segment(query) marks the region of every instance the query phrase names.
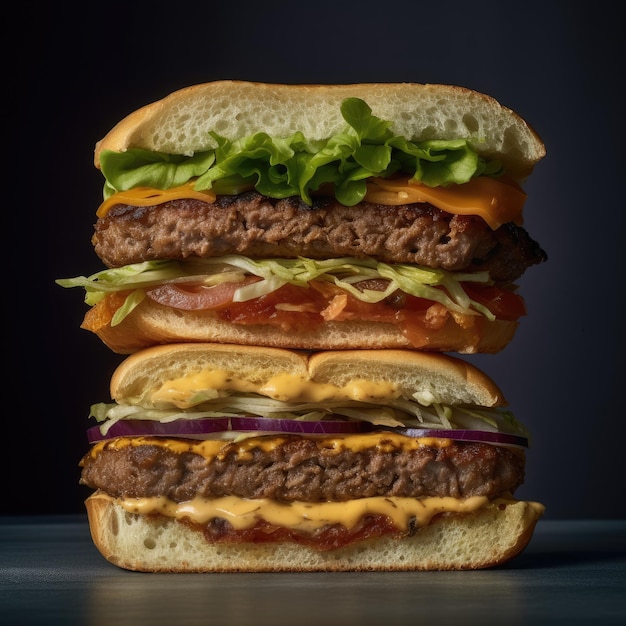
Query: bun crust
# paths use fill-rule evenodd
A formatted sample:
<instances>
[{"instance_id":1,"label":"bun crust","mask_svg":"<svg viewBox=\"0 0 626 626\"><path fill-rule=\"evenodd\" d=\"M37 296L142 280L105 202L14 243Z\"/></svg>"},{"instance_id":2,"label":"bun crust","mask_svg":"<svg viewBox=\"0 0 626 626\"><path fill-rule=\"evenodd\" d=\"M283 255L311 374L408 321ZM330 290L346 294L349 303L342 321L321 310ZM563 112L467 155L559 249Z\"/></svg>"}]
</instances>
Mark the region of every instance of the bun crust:
<instances>
[{"instance_id":1,"label":"bun crust","mask_svg":"<svg viewBox=\"0 0 626 626\"><path fill-rule=\"evenodd\" d=\"M213 131L232 140L259 132L285 138L300 130L309 140L323 140L345 129L345 122L340 113L341 102L347 97L357 97L366 101L376 116L391 122L394 133L415 141L434 139L468 139L479 153L487 157L501 159L510 175L521 180L530 174L534 166L545 154L544 144L537 134L520 116L491 97L462 87L436 84L392 83L337 85L293 85L269 84L239 81L215 81L181 89L158 101L140 108L119 122L96 146L94 161L98 168L102 149L124 151L132 147L175 154L191 154L217 147L208 132Z\"/></svg>"},{"instance_id":2,"label":"bun crust","mask_svg":"<svg viewBox=\"0 0 626 626\"><path fill-rule=\"evenodd\" d=\"M502 564L519 554L527 545L543 509L540 505L519 500L507 505L494 504L473 513L440 515L412 536L399 539L388 537L371 539L329 552L321 552L293 543L239 544L221 545L208 543L200 531L173 518L128 513L110 497L96 494L86 500L91 535L97 548L108 561L122 568L150 572L263 572L455 570L487 568Z\"/></svg>"},{"instance_id":3,"label":"bun crust","mask_svg":"<svg viewBox=\"0 0 626 626\"><path fill-rule=\"evenodd\" d=\"M498 320L490 321L482 316L476 316L473 327L465 329L450 321L441 330L431 329L420 345L415 345L394 325L382 322L328 321L313 329L284 332L281 328L262 325L239 325L221 320L211 311L181 311L157 303L146 297L121 324L114 326L107 324L93 328L88 322L82 325L92 331L115 353L129 354L157 344L180 342L221 342L231 344L254 345L309 350L409 348L441 352L455 352L463 354L484 353L497 353L511 342L519 325L517 321Z\"/></svg>"},{"instance_id":4,"label":"bun crust","mask_svg":"<svg viewBox=\"0 0 626 626\"><path fill-rule=\"evenodd\" d=\"M447 355L407 350L355 350L322 352L309 355L304 352L248 346L231 346L220 344L171 344L150 348L130 356L118 366L111 379L111 397L118 401L131 397L140 398L170 380L193 375L203 370L220 370L258 384L264 384L278 374L288 374L319 383L331 383L341 387L352 380L367 380L392 383L409 398L415 394L430 402L440 402L446 404L465 404L489 407L507 405L504 396L493 380L480 370L463 360Z\"/></svg>"}]
</instances>

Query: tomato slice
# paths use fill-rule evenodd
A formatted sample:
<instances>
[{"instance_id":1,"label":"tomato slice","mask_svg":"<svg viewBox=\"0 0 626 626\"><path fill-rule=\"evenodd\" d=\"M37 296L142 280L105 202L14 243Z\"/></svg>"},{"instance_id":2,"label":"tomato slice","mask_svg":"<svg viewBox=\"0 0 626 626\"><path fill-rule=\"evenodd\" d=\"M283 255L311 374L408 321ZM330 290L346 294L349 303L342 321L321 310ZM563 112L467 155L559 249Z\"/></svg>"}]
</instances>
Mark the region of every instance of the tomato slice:
<instances>
[{"instance_id":1,"label":"tomato slice","mask_svg":"<svg viewBox=\"0 0 626 626\"><path fill-rule=\"evenodd\" d=\"M226 282L211 286L194 283L168 283L145 291L146 295L153 300L163 305L183 310L198 310L219 309L231 303L236 290L246 285L262 280L257 276L249 276L238 282Z\"/></svg>"}]
</instances>

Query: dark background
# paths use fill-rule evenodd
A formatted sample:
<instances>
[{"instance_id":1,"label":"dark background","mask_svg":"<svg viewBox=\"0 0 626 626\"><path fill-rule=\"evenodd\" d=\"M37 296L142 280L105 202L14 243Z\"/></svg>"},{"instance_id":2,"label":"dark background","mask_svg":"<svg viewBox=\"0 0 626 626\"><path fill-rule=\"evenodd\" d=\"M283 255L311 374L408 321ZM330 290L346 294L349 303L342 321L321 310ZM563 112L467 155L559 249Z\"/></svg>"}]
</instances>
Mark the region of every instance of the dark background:
<instances>
[{"instance_id":1,"label":"dark background","mask_svg":"<svg viewBox=\"0 0 626 626\"><path fill-rule=\"evenodd\" d=\"M121 118L138 107L190 84L218 79L239 79L285 83L414 82L453 83L488 93L523 116L543 137L548 153L526 185L525 227L550 255L548 263L531 268L519 283L529 311L512 343L500 354L467 357L498 381L515 413L533 432L525 484L518 496L543 502L550 518L626 518L622 489L624 412L616 365L625 346L619 293L623 286L624 199L619 158L623 152L623 120L618 119L617 94L624 55L613 2L484 3L397 1L386 5L359 0L309 3L268 0L258 3L85 3L71 10L57 3L44 8L30 5L19 8L20 17L5 26L17 37L4 54L9 93L4 96L5 124L4 186L5 190L4 337L9 349L5 365L8 436L3 440L1 513L11 514L81 513L88 491L78 485L78 460L88 450L85 434L90 403L109 400L108 380L121 357L108 351L95 336L79 329L85 309L82 289L65 290L53 284L56 278L90 274L103 268L89 244L103 181L92 162L94 144Z\"/></svg>"}]
</instances>

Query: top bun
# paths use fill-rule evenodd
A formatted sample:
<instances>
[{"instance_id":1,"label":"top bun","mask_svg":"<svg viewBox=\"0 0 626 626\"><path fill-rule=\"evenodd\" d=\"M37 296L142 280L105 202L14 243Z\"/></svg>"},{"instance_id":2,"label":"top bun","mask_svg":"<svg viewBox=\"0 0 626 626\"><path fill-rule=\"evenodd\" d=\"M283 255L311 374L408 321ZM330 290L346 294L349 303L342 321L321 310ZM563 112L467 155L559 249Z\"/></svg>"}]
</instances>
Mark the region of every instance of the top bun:
<instances>
[{"instance_id":1,"label":"top bun","mask_svg":"<svg viewBox=\"0 0 626 626\"><path fill-rule=\"evenodd\" d=\"M545 147L539 136L520 116L491 97L462 87L435 84L391 83L340 85L288 85L233 81L217 81L183 88L158 101L140 108L119 122L96 146L94 162L99 167L101 150L123 151L133 148L187 155L217 147L208 132L212 131L231 140L262 132L278 137L287 137L300 130L308 140L324 140L342 131L346 125L340 110L341 101L349 97L361 98L370 106L374 115L391 122L394 133L413 141L437 139L467 139L481 156L501 160L508 174L521 181L530 174L534 166L545 154Z\"/></svg>"},{"instance_id":2,"label":"top bun","mask_svg":"<svg viewBox=\"0 0 626 626\"><path fill-rule=\"evenodd\" d=\"M135 353L120 364L111 378L111 397L119 402L132 398L134 403L146 402L152 393L168 381L196 375L200 372L214 370L261 386L279 374L287 374L320 384L331 384L341 387L354 380L363 380L382 383L391 383L401 396L415 399L425 405L436 403L451 405L461 404L485 407L506 406L506 401L496 384L479 369L460 359L446 355L408 350L360 350L326 351L310 354L286 349L204 343L183 343L157 346Z\"/></svg>"}]
</instances>

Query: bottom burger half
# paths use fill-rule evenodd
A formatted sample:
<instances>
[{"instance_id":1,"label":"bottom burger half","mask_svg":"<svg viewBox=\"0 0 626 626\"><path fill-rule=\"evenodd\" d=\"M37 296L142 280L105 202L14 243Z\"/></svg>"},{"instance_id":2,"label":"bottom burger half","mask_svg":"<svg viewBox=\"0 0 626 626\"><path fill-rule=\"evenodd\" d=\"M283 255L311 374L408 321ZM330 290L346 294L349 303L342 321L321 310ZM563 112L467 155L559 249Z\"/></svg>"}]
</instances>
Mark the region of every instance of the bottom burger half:
<instances>
[{"instance_id":1,"label":"bottom burger half","mask_svg":"<svg viewBox=\"0 0 626 626\"><path fill-rule=\"evenodd\" d=\"M92 415L100 422L88 431L93 446L83 459L81 482L95 490L86 502L92 536L100 552L114 564L130 570L178 572L275 571L383 571L475 569L500 565L520 553L529 541L544 506L516 499L513 494L523 484L528 433L506 408L502 393L484 373L460 359L442 355L400 350L303 353L287 350L207 344L176 344L143 350L123 361L111 380L112 403L93 405Z\"/></svg>"}]
</instances>

